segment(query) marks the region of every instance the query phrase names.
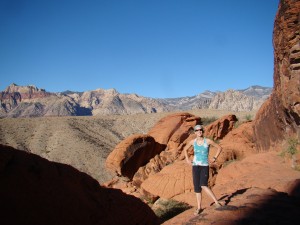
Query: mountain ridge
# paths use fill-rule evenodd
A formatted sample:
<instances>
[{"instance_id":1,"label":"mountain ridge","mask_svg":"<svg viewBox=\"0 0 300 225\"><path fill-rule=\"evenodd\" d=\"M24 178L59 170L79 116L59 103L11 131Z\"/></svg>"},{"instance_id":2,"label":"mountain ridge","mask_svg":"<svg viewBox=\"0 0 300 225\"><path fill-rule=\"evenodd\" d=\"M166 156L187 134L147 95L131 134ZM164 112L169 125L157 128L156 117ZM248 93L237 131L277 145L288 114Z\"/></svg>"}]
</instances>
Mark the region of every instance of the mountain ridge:
<instances>
[{"instance_id":1,"label":"mountain ridge","mask_svg":"<svg viewBox=\"0 0 300 225\"><path fill-rule=\"evenodd\" d=\"M214 109L240 111L248 111L257 110L260 106L270 95L272 88L255 85L245 89L237 90L230 89L224 92L219 91L215 92L207 90L194 96L190 96L174 98L156 98L146 97L133 93L120 93L115 89L105 89L99 88L95 90L80 92L67 90L62 92L48 92L44 89L40 89L33 85L21 86L13 83L0 93L0 118L9 117L29 117L52 116L78 116L107 115L114 114L118 115L144 113L168 112L173 111L181 111L195 109Z\"/></svg>"}]
</instances>

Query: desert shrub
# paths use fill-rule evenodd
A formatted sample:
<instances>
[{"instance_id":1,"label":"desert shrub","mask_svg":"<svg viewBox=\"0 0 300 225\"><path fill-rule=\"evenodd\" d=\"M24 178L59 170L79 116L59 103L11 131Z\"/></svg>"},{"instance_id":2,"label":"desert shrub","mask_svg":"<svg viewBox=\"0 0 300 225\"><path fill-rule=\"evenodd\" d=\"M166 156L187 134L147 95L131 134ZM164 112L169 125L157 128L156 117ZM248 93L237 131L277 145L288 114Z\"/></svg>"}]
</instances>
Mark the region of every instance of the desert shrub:
<instances>
[{"instance_id":1,"label":"desert shrub","mask_svg":"<svg viewBox=\"0 0 300 225\"><path fill-rule=\"evenodd\" d=\"M297 150L298 140L293 138L290 138L288 141L288 145L287 150L286 150L288 154L292 156L293 155L297 153Z\"/></svg>"},{"instance_id":2,"label":"desert shrub","mask_svg":"<svg viewBox=\"0 0 300 225\"><path fill-rule=\"evenodd\" d=\"M237 117L237 120L234 124L234 128L237 128L242 124L249 121L252 121L252 115L250 114L248 114L243 117Z\"/></svg>"},{"instance_id":3,"label":"desert shrub","mask_svg":"<svg viewBox=\"0 0 300 225\"><path fill-rule=\"evenodd\" d=\"M143 196L142 195L141 200L151 207L157 199L158 198L152 198L148 196Z\"/></svg>"},{"instance_id":4,"label":"desert shrub","mask_svg":"<svg viewBox=\"0 0 300 225\"><path fill-rule=\"evenodd\" d=\"M245 120L247 121L251 121L252 119L252 115L248 114L245 116Z\"/></svg>"},{"instance_id":5,"label":"desert shrub","mask_svg":"<svg viewBox=\"0 0 300 225\"><path fill-rule=\"evenodd\" d=\"M290 159L291 159L291 167L294 169L299 171L300 170L300 166L298 165L297 164L295 156L294 156L297 152L297 146L299 143L298 139L293 138L289 138L287 141L287 147L280 153L280 157L281 156L285 158L286 157Z\"/></svg>"},{"instance_id":6,"label":"desert shrub","mask_svg":"<svg viewBox=\"0 0 300 225\"><path fill-rule=\"evenodd\" d=\"M297 165L293 168L297 171L300 171L300 165Z\"/></svg>"},{"instance_id":7,"label":"desert shrub","mask_svg":"<svg viewBox=\"0 0 300 225\"><path fill-rule=\"evenodd\" d=\"M175 216L188 209L192 207L191 206L185 203L176 201L171 199L168 199L170 200L160 202L160 207L154 210L154 213L160 218L161 222L167 221Z\"/></svg>"},{"instance_id":8,"label":"desert shrub","mask_svg":"<svg viewBox=\"0 0 300 225\"><path fill-rule=\"evenodd\" d=\"M210 124L218 119L217 117L213 116L211 117L204 117L201 119L203 126L209 125Z\"/></svg>"},{"instance_id":9,"label":"desert shrub","mask_svg":"<svg viewBox=\"0 0 300 225\"><path fill-rule=\"evenodd\" d=\"M297 139L293 138L289 138L287 141L287 145L286 149L283 150L280 155L284 157L284 156L288 155L288 157L291 157L297 153L297 146L299 143Z\"/></svg>"},{"instance_id":10,"label":"desert shrub","mask_svg":"<svg viewBox=\"0 0 300 225\"><path fill-rule=\"evenodd\" d=\"M244 121L241 121L238 117L238 119L234 124L234 128L238 128L243 122Z\"/></svg>"}]
</instances>

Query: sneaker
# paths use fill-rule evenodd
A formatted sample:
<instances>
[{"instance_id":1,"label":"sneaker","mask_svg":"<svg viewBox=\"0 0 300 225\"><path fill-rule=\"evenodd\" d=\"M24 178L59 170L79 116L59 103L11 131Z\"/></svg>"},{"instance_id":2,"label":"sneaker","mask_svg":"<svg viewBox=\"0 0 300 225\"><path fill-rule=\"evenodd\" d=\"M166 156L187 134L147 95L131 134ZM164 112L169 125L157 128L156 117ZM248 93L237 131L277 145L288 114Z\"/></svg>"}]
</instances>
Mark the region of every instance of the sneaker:
<instances>
[{"instance_id":1,"label":"sneaker","mask_svg":"<svg viewBox=\"0 0 300 225\"><path fill-rule=\"evenodd\" d=\"M199 215L200 214L202 210L200 209L196 209L194 213L194 215Z\"/></svg>"},{"instance_id":2,"label":"sneaker","mask_svg":"<svg viewBox=\"0 0 300 225\"><path fill-rule=\"evenodd\" d=\"M218 202L219 203L215 204L215 208L217 209L223 206Z\"/></svg>"}]
</instances>

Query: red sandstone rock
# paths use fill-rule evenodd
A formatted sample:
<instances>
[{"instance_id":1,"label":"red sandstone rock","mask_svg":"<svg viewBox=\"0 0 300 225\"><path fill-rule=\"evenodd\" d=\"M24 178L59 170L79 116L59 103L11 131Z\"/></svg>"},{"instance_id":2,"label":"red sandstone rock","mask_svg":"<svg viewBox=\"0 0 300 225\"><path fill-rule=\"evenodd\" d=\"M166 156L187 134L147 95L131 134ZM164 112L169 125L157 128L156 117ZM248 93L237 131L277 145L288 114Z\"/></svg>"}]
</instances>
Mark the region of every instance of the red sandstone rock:
<instances>
[{"instance_id":1,"label":"red sandstone rock","mask_svg":"<svg viewBox=\"0 0 300 225\"><path fill-rule=\"evenodd\" d=\"M159 224L158 219L150 208L139 199L125 194L119 190L101 187L98 182L88 175L77 170L70 166L63 164L51 162L36 155L17 150L6 146L0 145L0 224L13 224L74 225L80 225L105 224L109 225L121 224L125 225L130 224Z\"/></svg>"},{"instance_id":2,"label":"red sandstone rock","mask_svg":"<svg viewBox=\"0 0 300 225\"><path fill-rule=\"evenodd\" d=\"M156 148L156 144L154 140L151 136L147 135L137 134L138 135L133 135L127 138L118 144L115 148L109 155L106 161L106 167L110 170L127 177L132 178L135 173L140 167L145 165L152 158L156 155L160 153L160 149Z\"/></svg>"},{"instance_id":3,"label":"red sandstone rock","mask_svg":"<svg viewBox=\"0 0 300 225\"><path fill-rule=\"evenodd\" d=\"M191 166L184 161L180 161L164 167L160 172L156 174L151 176L146 180L142 183L141 188L153 195L168 199L172 198L177 195L181 194L187 191L189 192L193 189L192 178L192 173Z\"/></svg>"},{"instance_id":4,"label":"red sandstone rock","mask_svg":"<svg viewBox=\"0 0 300 225\"><path fill-rule=\"evenodd\" d=\"M20 86L13 84L11 84L11 85L7 87L5 91L1 92L0 99L2 101L9 101L13 100L17 102L20 102L24 100L38 98L43 98L52 95L52 94L47 92L43 89L40 89L32 85L30 86Z\"/></svg>"},{"instance_id":5,"label":"red sandstone rock","mask_svg":"<svg viewBox=\"0 0 300 225\"><path fill-rule=\"evenodd\" d=\"M252 187L257 187L265 189L271 188L279 192L286 192L287 186L290 182L296 179L300 179L300 174L298 171L294 170L285 162L283 158L278 155L278 153L272 151L264 153L254 154L245 158L241 160L234 160L229 164L222 167L219 171L214 189L218 193L221 195L236 192L234 191Z\"/></svg>"},{"instance_id":6,"label":"red sandstone rock","mask_svg":"<svg viewBox=\"0 0 300 225\"><path fill-rule=\"evenodd\" d=\"M193 212L195 208L190 209L163 223L163 225L180 225L184 224L203 225L231 225L254 224L279 224L292 225L296 224L299 219L299 214L300 206L296 202L294 198L271 189L264 189L253 187L252 188L239 190L231 194L222 196L225 204L220 209L215 209L213 204L211 207L210 205L204 206L203 210L200 215L194 216Z\"/></svg>"},{"instance_id":7,"label":"red sandstone rock","mask_svg":"<svg viewBox=\"0 0 300 225\"><path fill-rule=\"evenodd\" d=\"M119 144L109 156L106 162L107 167L121 175L126 176L133 179L133 184L138 187L149 177L161 171L166 166L176 161L185 159L182 151L187 142L195 137L194 133L190 133L196 123L200 123L200 118L199 118L187 113L177 113L166 117L159 121L148 133L155 137L156 143L154 147L155 151L151 151L157 153L162 150L161 154L157 154L150 158L145 159L143 156L136 154L134 160L130 159L133 155L133 153L126 153L130 150L137 148L133 146L137 138L142 137L138 135L129 137ZM215 137L222 137L232 129L237 117L233 115L223 117L204 130ZM141 165L138 160L144 160L145 163L148 159L147 165L141 166ZM143 150L144 145L140 145L139 154L145 151L150 152L147 150ZM237 144L236 140L232 140L229 144ZM212 147L211 151L214 155L214 150ZM129 161L134 162L130 166ZM227 160L224 158L223 162ZM229 147L231 151L233 149Z\"/></svg>"},{"instance_id":8,"label":"red sandstone rock","mask_svg":"<svg viewBox=\"0 0 300 225\"><path fill-rule=\"evenodd\" d=\"M152 136L159 144L167 146L167 150L169 150L176 149L189 135L190 131L196 124L200 123L201 119L200 118L188 113L177 113L165 117L160 120L148 133L148 135Z\"/></svg>"},{"instance_id":9,"label":"red sandstone rock","mask_svg":"<svg viewBox=\"0 0 300 225\"><path fill-rule=\"evenodd\" d=\"M118 144L108 157L106 163L107 168L118 173L120 175L126 176L130 178L133 178L135 185L139 186L150 174L154 174L160 171L165 166L174 161L179 155L182 149L182 143L189 135L191 130L201 119L188 113L177 113L168 116L162 119L149 131L148 135L134 135L125 139L125 140Z\"/></svg>"},{"instance_id":10,"label":"red sandstone rock","mask_svg":"<svg viewBox=\"0 0 300 225\"><path fill-rule=\"evenodd\" d=\"M230 132L228 134L225 138L220 141L220 145L221 145L223 149L218 159L218 162L222 164L227 161L231 160L240 159L249 155L251 155L257 152L254 141L252 122L245 122L238 127L234 129Z\"/></svg>"},{"instance_id":11,"label":"red sandstone rock","mask_svg":"<svg viewBox=\"0 0 300 225\"><path fill-rule=\"evenodd\" d=\"M299 131L300 119L300 43L300 32L300 21L299 17L300 9L300 2L291 0L280 1L280 2L275 21L273 33L274 59L274 88L270 99L265 102L256 115L254 122L254 127L255 141L256 145L259 150L267 150L279 146L283 140L290 136L296 136Z\"/></svg>"},{"instance_id":12,"label":"red sandstone rock","mask_svg":"<svg viewBox=\"0 0 300 225\"><path fill-rule=\"evenodd\" d=\"M235 115L226 115L209 125L205 127L205 136L209 137L214 140L220 139L224 138L227 134L227 133L231 131L234 127L235 122L237 122L237 119Z\"/></svg>"}]
</instances>

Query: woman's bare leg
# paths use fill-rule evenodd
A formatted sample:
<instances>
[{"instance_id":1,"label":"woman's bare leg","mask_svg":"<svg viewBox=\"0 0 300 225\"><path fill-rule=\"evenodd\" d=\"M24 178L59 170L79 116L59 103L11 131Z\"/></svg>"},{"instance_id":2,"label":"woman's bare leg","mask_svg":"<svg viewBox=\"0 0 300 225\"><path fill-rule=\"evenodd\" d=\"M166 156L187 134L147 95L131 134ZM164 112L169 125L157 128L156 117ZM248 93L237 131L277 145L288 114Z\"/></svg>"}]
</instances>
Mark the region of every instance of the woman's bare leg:
<instances>
[{"instance_id":1,"label":"woman's bare leg","mask_svg":"<svg viewBox=\"0 0 300 225\"><path fill-rule=\"evenodd\" d=\"M217 206L220 206L220 204L216 198L214 194L211 190L211 189L206 186L201 186L204 191L211 197Z\"/></svg>"},{"instance_id":2,"label":"woman's bare leg","mask_svg":"<svg viewBox=\"0 0 300 225\"><path fill-rule=\"evenodd\" d=\"M201 209L201 199L202 201L201 191L200 193L196 193L197 205L198 208L196 209Z\"/></svg>"}]
</instances>

